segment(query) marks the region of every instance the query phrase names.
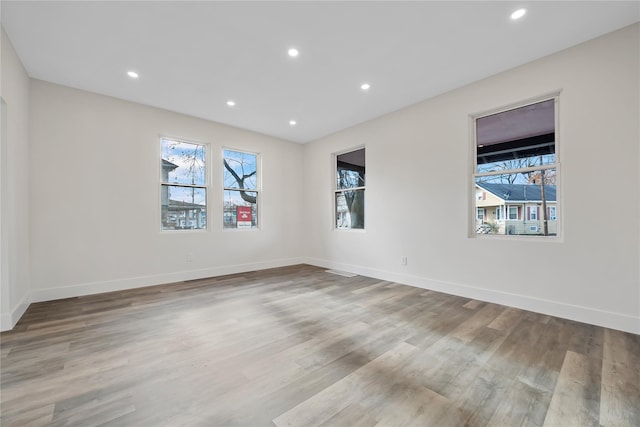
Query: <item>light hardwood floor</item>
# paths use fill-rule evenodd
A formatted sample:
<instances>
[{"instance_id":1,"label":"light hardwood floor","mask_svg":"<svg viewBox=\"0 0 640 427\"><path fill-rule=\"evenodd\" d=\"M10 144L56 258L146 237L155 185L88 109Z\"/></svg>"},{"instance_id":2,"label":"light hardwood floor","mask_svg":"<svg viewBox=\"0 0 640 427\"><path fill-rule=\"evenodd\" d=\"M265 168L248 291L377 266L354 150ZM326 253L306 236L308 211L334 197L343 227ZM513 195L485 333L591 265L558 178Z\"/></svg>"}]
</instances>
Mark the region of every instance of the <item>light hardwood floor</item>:
<instances>
[{"instance_id":1,"label":"light hardwood floor","mask_svg":"<svg viewBox=\"0 0 640 427\"><path fill-rule=\"evenodd\" d=\"M640 336L365 277L342 277L311 266L303 265L35 304L31 305L15 329L1 334L1 426L11 426L281 426L640 426Z\"/></svg>"}]
</instances>

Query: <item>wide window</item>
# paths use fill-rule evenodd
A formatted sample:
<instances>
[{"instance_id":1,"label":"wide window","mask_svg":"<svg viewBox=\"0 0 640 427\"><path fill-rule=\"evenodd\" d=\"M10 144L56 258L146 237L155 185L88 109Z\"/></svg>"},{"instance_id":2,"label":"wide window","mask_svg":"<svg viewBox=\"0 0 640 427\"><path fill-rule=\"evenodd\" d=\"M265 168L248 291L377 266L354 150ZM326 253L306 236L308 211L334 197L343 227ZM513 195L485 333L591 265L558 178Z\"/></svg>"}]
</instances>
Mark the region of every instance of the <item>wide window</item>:
<instances>
[{"instance_id":1,"label":"wide window","mask_svg":"<svg viewBox=\"0 0 640 427\"><path fill-rule=\"evenodd\" d=\"M206 145L174 139L161 138L161 222L162 230L206 229L207 225L207 186Z\"/></svg>"},{"instance_id":2,"label":"wide window","mask_svg":"<svg viewBox=\"0 0 640 427\"><path fill-rule=\"evenodd\" d=\"M254 229L258 227L258 209L259 191L258 168L258 155L250 153L225 149L223 153L223 180L224 190L223 225L225 229Z\"/></svg>"},{"instance_id":3,"label":"wide window","mask_svg":"<svg viewBox=\"0 0 640 427\"><path fill-rule=\"evenodd\" d=\"M474 117L475 136L473 182L475 198L474 227L478 231L479 222L488 222L486 217L479 218L477 212L479 208L491 208L497 212L506 212L506 216L498 214L491 221L491 234L552 236L558 234L558 204L556 188L559 171L556 125L557 117L557 95L537 102L511 109ZM476 195L480 193L488 195L480 200Z\"/></svg>"},{"instance_id":4,"label":"wide window","mask_svg":"<svg viewBox=\"0 0 640 427\"><path fill-rule=\"evenodd\" d=\"M364 229L365 211L364 196L365 198L365 148L336 155L336 163L335 167L336 175L336 186L334 191L335 211L335 220L336 228L341 229Z\"/></svg>"}]
</instances>

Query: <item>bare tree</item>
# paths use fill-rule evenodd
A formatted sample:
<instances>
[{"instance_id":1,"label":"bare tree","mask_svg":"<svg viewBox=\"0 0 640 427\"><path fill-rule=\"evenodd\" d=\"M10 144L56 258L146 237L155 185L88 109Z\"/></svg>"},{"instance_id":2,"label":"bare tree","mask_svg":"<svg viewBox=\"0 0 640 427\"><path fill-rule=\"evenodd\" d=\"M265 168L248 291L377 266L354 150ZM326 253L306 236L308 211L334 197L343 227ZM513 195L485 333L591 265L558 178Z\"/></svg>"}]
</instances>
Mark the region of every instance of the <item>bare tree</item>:
<instances>
[{"instance_id":1,"label":"bare tree","mask_svg":"<svg viewBox=\"0 0 640 427\"><path fill-rule=\"evenodd\" d=\"M507 171L510 170L527 168L537 166L538 162L536 158L526 157L527 158L522 158L507 160L500 162L495 163L493 169L497 171L503 170ZM502 183L514 184L517 180L519 174L504 174L502 175L497 175L496 177ZM528 180L529 172L521 174Z\"/></svg>"},{"instance_id":2,"label":"bare tree","mask_svg":"<svg viewBox=\"0 0 640 427\"><path fill-rule=\"evenodd\" d=\"M533 156L513 159L481 165L478 167L483 171L505 171L504 174L493 175L482 178L482 182L494 182L510 184L523 183L537 184L542 175L540 171L533 171L514 173L508 173L510 171L535 167L544 165L545 160L545 156ZM555 171L546 171L544 175L545 185L551 185L555 184Z\"/></svg>"},{"instance_id":3,"label":"bare tree","mask_svg":"<svg viewBox=\"0 0 640 427\"><path fill-rule=\"evenodd\" d=\"M205 166L204 155L204 146L192 144L194 148L191 150L181 149L181 155L187 165L186 171L191 178L191 184L195 185L197 179L201 177L204 182ZM195 188L192 187L191 192L192 203L195 203Z\"/></svg>"},{"instance_id":4,"label":"bare tree","mask_svg":"<svg viewBox=\"0 0 640 427\"><path fill-rule=\"evenodd\" d=\"M163 156L163 159L177 166L168 174L176 174L173 176L174 182L181 184L204 185L206 169L205 160L205 146L197 144L172 141L167 147L169 151ZM195 187L191 187L191 203L195 203Z\"/></svg>"},{"instance_id":5,"label":"bare tree","mask_svg":"<svg viewBox=\"0 0 640 427\"><path fill-rule=\"evenodd\" d=\"M338 188L343 189L342 193L344 196L351 220L351 228L364 228L364 190L355 188L364 186L364 169L362 172L349 169L338 169Z\"/></svg>"},{"instance_id":6,"label":"bare tree","mask_svg":"<svg viewBox=\"0 0 640 427\"><path fill-rule=\"evenodd\" d=\"M244 162L232 160L239 164L240 168L240 174L233 169L226 157L225 159L224 157L223 162L225 168L234 179L240 192L240 196L244 201L253 204L257 203L256 196L250 194L245 191L245 183L251 178L255 176L257 172L255 169L249 173L245 173L244 166Z\"/></svg>"}]
</instances>

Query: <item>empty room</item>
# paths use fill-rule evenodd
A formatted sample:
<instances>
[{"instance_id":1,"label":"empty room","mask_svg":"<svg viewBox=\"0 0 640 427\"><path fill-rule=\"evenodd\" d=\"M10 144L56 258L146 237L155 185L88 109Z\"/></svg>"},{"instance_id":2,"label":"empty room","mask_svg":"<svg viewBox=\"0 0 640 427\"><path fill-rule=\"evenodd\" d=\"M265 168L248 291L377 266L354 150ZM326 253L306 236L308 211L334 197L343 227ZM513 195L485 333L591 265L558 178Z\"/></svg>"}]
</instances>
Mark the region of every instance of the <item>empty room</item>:
<instances>
[{"instance_id":1,"label":"empty room","mask_svg":"<svg viewBox=\"0 0 640 427\"><path fill-rule=\"evenodd\" d=\"M21 1L1 1L0 286L0 426L378 426L548 426L640 426L640 1Z\"/></svg>"}]
</instances>

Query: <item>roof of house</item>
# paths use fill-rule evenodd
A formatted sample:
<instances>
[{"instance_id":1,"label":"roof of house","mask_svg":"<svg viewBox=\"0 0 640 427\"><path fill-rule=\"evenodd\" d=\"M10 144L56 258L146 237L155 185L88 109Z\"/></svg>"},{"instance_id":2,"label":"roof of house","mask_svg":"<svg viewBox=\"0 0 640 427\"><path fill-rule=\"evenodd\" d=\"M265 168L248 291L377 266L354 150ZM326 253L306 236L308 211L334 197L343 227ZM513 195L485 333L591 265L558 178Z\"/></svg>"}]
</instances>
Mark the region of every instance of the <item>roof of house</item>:
<instances>
[{"instance_id":1,"label":"roof of house","mask_svg":"<svg viewBox=\"0 0 640 427\"><path fill-rule=\"evenodd\" d=\"M162 161L162 165L163 169L166 169L173 170L179 167L179 166L163 158Z\"/></svg>"},{"instance_id":2,"label":"roof of house","mask_svg":"<svg viewBox=\"0 0 640 427\"><path fill-rule=\"evenodd\" d=\"M497 197L506 201L531 202L539 202L542 200L541 193L541 186L537 184L517 184L495 183L490 183L478 182L477 186L493 194ZM544 188L546 201L556 201L556 185L545 185Z\"/></svg>"}]
</instances>

